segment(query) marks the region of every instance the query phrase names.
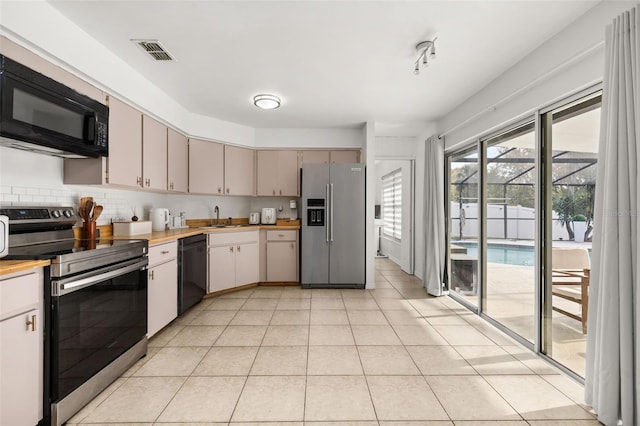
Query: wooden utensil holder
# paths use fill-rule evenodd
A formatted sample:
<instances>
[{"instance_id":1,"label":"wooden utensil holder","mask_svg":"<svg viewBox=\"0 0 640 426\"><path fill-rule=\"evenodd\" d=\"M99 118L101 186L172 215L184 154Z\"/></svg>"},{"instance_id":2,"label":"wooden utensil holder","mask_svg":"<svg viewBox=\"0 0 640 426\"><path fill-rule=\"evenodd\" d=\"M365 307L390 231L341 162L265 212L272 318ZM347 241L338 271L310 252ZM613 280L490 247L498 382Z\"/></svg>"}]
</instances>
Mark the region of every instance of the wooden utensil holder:
<instances>
[{"instance_id":1,"label":"wooden utensil holder","mask_svg":"<svg viewBox=\"0 0 640 426\"><path fill-rule=\"evenodd\" d=\"M82 229L83 233L83 237L81 237L85 240L92 240L92 241L96 239L96 222L94 221L87 221L83 223Z\"/></svg>"}]
</instances>

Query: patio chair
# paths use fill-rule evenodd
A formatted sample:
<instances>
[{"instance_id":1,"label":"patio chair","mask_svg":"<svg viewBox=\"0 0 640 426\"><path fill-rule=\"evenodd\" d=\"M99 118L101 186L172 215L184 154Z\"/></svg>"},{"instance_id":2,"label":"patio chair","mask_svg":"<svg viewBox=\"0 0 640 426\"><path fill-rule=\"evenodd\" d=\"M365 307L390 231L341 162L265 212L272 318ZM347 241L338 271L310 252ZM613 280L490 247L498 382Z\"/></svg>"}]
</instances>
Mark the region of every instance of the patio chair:
<instances>
[{"instance_id":1,"label":"patio chair","mask_svg":"<svg viewBox=\"0 0 640 426\"><path fill-rule=\"evenodd\" d=\"M579 305L579 310L577 314L567 311L557 306L553 306L552 309L558 312L581 322L583 335L587 333L588 297L590 270L590 261L589 254L586 248L552 248L552 295L575 303Z\"/></svg>"}]
</instances>

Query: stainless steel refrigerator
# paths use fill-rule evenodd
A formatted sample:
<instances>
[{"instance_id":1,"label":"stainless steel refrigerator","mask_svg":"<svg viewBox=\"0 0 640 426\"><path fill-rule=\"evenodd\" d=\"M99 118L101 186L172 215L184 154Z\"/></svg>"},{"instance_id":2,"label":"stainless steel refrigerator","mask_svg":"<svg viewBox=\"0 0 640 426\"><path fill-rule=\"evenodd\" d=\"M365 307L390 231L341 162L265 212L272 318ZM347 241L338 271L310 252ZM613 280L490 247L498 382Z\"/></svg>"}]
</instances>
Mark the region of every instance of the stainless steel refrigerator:
<instances>
[{"instance_id":1,"label":"stainless steel refrigerator","mask_svg":"<svg viewBox=\"0 0 640 426\"><path fill-rule=\"evenodd\" d=\"M302 166L301 182L302 194L301 219L302 223L301 240L301 285L306 288L323 287L346 288L364 288L365 280L365 164L304 164Z\"/></svg>"}]
</instances>

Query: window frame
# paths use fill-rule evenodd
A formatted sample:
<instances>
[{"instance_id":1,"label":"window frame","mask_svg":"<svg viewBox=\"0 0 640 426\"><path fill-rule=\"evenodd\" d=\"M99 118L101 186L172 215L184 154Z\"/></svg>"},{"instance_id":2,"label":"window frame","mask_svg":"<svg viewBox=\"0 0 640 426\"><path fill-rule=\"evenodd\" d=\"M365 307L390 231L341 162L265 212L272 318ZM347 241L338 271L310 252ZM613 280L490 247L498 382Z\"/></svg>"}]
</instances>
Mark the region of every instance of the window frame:
<instances>
[{"instance_id":1,"label":"window frame","mask_svg":"<svg viewBox=\"0 0 640 426\"><path fill-rule=\"evenodd\" d=\"M402 236L402 167L385 174L381 179L382 183L381 207L382 209L382 218L383 222L382 231L384 236L397 242L402 242ZM387 215L390 208L393 216L390 223L388 224ZM391 201L389 205L387 202L388 200L386 195L387 191L391 191Z\"/></svg>"}]
</instances>

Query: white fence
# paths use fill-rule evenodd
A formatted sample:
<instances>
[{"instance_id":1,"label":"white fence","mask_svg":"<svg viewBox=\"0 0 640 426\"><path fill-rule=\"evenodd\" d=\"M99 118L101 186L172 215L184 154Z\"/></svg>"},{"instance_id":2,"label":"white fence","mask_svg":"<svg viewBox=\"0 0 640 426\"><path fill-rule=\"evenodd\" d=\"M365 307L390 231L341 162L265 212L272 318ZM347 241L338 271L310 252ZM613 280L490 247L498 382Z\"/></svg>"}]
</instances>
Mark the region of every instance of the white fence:
<instances>
[{"instance_id":1,"label":"white fence","mask_svg":"<svg viewBox=\"0 0 640 426\"><path fill-rule=\"evenodd\" d=\"M521 206L510 206L490 204L487 208L487 238L496 239L535 240L535 209ZM462 217L461 214L460 203L451 202L450 209L451 225L450 234L452 238L478 238L479 228L479 215L477 203L462 203ZM553 212L553 219L552 236L553 240L569 240L569 236L565 227L559 222L557 213ZM461 221L463 225L461 231L460 227Z\"/></svg>"}]
</instances>

